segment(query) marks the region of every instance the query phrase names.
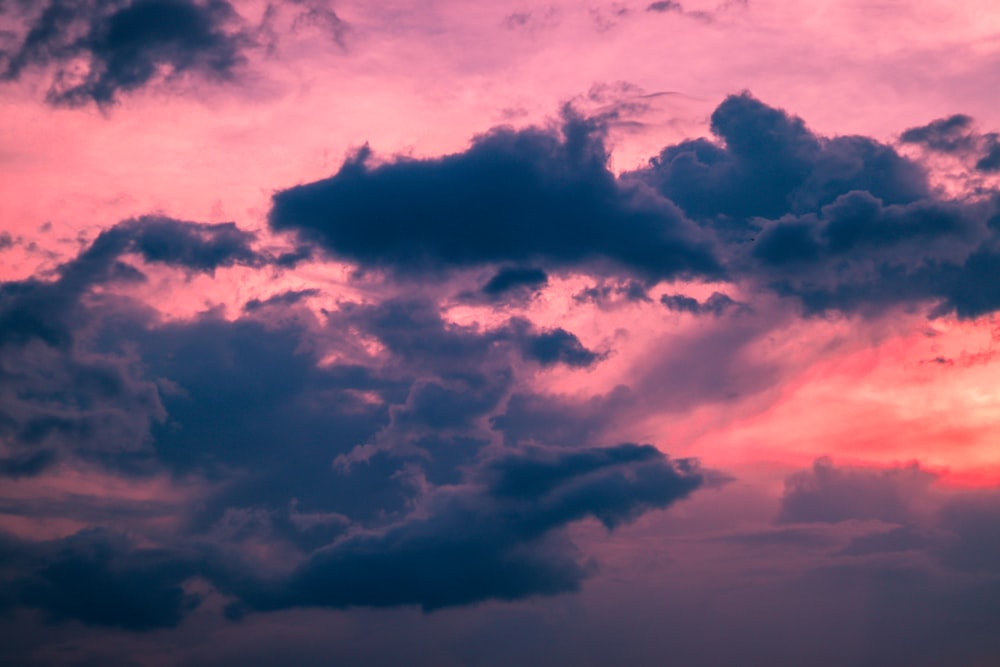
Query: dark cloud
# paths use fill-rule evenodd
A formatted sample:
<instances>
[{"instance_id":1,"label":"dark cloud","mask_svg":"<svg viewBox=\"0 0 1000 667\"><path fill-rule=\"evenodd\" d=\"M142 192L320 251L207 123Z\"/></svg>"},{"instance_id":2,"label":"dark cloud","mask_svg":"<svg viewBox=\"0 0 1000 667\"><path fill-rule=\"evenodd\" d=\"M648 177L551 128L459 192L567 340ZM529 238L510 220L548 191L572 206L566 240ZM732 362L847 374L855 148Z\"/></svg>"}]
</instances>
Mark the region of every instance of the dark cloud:
<instances>
[{"instance_id":1,"label":"dark cloud","mask_svg":"<svg viewBox=\"0 0 1000 667\"><path fill-rule=\"evenodd\" d=\"M239 16L227 0L51 0L25 17L25 38L15 50L2 54L5 62L3 77L9 80L20 78L27 68L55 66L55 81L47 96L51 103L76 105L91 101L104 105L114 103L120 95L138 89L164 74L168 79L190 73L211 79L230 79L244 61L243 50L248 45L244 36L229 27L239 23ZM73 66L81 57L90 60L87 69L80 75Z\"/></svg>"},{"instance_id":2,"label":"dark cloud","mask_svg":"<svg viewBox=\"0 0 1000 667\"><path fill-rule=\"evenodd\" d=\"M621 281L604 280L595 285L586 288L574 296L574 300L578 302L591 302L601 306L608 306L620 302L646 302L651 301L647 288L641 281L626 279Z\"/></svg>"},{"instance_id":3,"label":"dark cloud","mask_svg":"<svg viewBox=\"0 0 1000 667\"><path fill-rule=\"evenodd\" d=\"M0 459L0 477L14 478L35 476L54 463L56 456L50 449L33 452L23 452L7 458Z\"/></svg>"},{"instance_id":4,"label":"dark cloud","mask_svg":"<svg viewBox=\"0 0 1000 667\"><path fill-rule=\"evenodd\" d=\"M672 462L649 445L588 449L590 442L565 443L566 450L496 446L492 418L506 406L523 362L586 368L602 359L564 328L543 329L516 317L489 329L449 323L433 300L387 299L368 304L343 304L320 320L297 303L316 292L300 289L247 303L240 317L229 321L213 310L186 320L165 321L128 299L95 288L143 278L124 258L206 272L236 263L261 266L273 260L252 250L253 237L230 225L207 225L157 218L123 221L57 269L55 280L4 284L13 296L41 291L28 310L51 318L59 335L47 336L45 327L24 327L1 346L4 373L17 382L4 384L2 426L8 442L20 443L2 457L6 477L39 475L55 462L96 467L112 475L142 479L165 473L176 479L196 479L211 491L171 513L160 504L116 508L90 502L25 504L3 508L17 517L69 517L87 524L141 527L169 515L181 522L166 547L142 546L110 533L89 531L52 543L19 545L25 561L11 570L12 605L41 609L47 618L136 630L175 626L198 602L188 591L196 578L235 600L230 613L301 606L389 606L414 603L428 609L492 599L512 599L577 590L592 568L563 530L568 524L593 516L610 528L686 496L701 484L701 474L687 461ZM261 545L289 552L304 564L277 578L251 555ZM357 344L359 336L379 342L377 353ZM506 426L518 429L516 414L508 410ZM87 602L105 588L105 598ZM333 350L338 361L322 361ZM156 531L145 539L160 544Z\"/></svg>"},{"instance_id":5,"label":"dark cloud","mask_svg":"<svg viewBox=\"0 0 1000 667\"><path fill-rule=\"evenodd\" d=\"M52 280L27 279L0 284L0 400L0 433L7 439L0 474L12 477L38 475L70 452L85 458L132 457L148 447L151 425L166 417L155 379L146 378L125 350L119 332L108 333L119 327L114 297L93 293L96 286L144 280L143 273L121 260L134 254L147 263L160 263L209 274L219 267L241 263L256 266L268 260L251 249L252 235L237 229L232 223L208 225L147 216L123 222L103 232L76 257L58 267ZM115 339L115 345L94 344L100 337Z\"/></svg>"},{"instance_id":6,"label":"dark cloud","mask_svg":"<svg viewBox=\"0 0 1000 667\"><path fill-rule=\"evenodd\" d=\"M940 315L953 312L963 319L980 316L1000 307L1000 295L992 287L1000 259L993 233L984 223L995 205L987 202L962 203L928 200L904 206L885 206L865 193L850 193L824 209L819 216L789 217L778 221L764 223L752 257L760 263L756 274L780 294L799 298L807 311L820 312L834 309L877 313L879 309L894 305L937 304L931 314Z\"/></svg>"},{"instance_id":7,"label":"dark cloud","mask_svg":"<svg viewBox=\"0 0 1000 667\"><path fill-rule=\"evenodd\" d=\"M350 536L314 553L282 586L245 593L243 602L252 608L270 609L288 606L388 606L411 604L431 609L491 599L511 599L576 591L589 571L560 530L567 524L592 516L612 529L651 508L663 508L691 494L701 483L701 476L688 461L671 461L650 446L622 445L576 452L532 450L508 454L484 463L466 486L440 491L426 500L429 516L414 516L382 531Z\"/></svg>"},{"instance_id":8,"label":"dark cloud","mask_svg":"<svg viewBox=\"0 0 1000 667\"><path fill-rule=\"evenodd\" d=\"M860 136L821 138L810 132L801 119L768 106L746 93L728 97L711 115L711 128L720 144L701 138L666 147L645 169L629 174L628 178L647 182L677 204L690 216L709 219L719 216L739 218L762 217L771 218L814 211L853 190L864 191L888 204L906 204L929 196L924 172L915 164L899 156L890 147Z\"/></svg>"},{"instance_id":9,"label":"dark cloud","mask_svg":"<svg viewBox=\"0 0 1000 667\"><path fill-rule=\"evenodd\" d=\"M134 631L176 626L185 614L199 604L199 597L185 591L181 585L198 572L196 562L172 551L154 548L137 548L121 535L101 530L88 530L61 540L37 544L23 543L5 546L17 558L26 560L27 571L6 582L16 601L21 605L42 610L50 622L74 620L90 625L111 626Z\"/></svg>"},{"instance_id":10,"label":"dark cloud","mask_svg":"<svg viewBox=\"0 0 1000 667\"><path fill-rule=\"evenodd\" d=\"M911 128L903 132L900 137L900 142L921 144L932 150L947 153L963 153L974 148L975 140L971 131L973 120L970 116L962 114L956 114L949 117L936 120L924 126Z\"/></svg>"},{"instance_id":11,"label":"dark cloud","mask_svg":"<svg viewBox=\"0 0 1000 667\"><path fill-rule=\"evenodd\" d=\"M985 148L985 153L977 160L975 165L976 169L983 172L992 173L1000 171L1000 138L996 133L992 133L987 136Z\"/></svg>"},{"instance_id":12,"label":"dark cloud","mask_svg":"<svg viewBox=\"0 0 1000 667\"><path fill-rule=\"evenodd\" d=\"M711 126L717 140L695 139L664 148L648 167L615 178L609 171L599 123L567 114L561 133L532 129L517 132L500 128L478 138L466 152L431 160L400 160L374 165L367 149L347 161L334 177L277 193L271 215L272 228L294 230L305 240L364 269L382 269L398 276L440 274L454 268L507 263L484 287L484 297L525 297L546 271L575 268L600 276L601 282L577 296L605 308L617 301L647 299L650 284L674 277L728 279L797 299L809 314L833 310L877 314L892 306L922 306L938 315L953 312L961 318L976 317L1000 308L1000 297L989 290L996 267L997 200L981 197L946 199L930 190L924 169L886 145L861 136L824 137L813 134L801 119L742 94L728 97L713 113ZM958 117L903 134L939 147L960 146L958 135L970 122ZM716 313L732 308L720 297L710 304L694 304L668 294L667 307Z\"/></svg>"},{"instance_id":13,"label":"dark cloud","mask_svg":"<svg viewBox=\"0 0 1000 667\"><path fill-rule=\"evenodd\" d=\"M957 114L952 116L936 120L924 126L915 127L904 131L900 137L901 143L918 144L931 151L953 155L970 160L977 171L989 173L1000 170L1000 135L994 132L980 133L974 128L973 119L965 114Z\"/></svg>"},{"instance_id":14,"label":"dark cloud","mask_svg":"<svg viewBox=\"0 0 1000 667\"><path fill-rule=\"evenodd\" d=\"M746 310L746 306L735 301L727 295L719 292L713 292L703 303L694 298L679 294L666 294L660 297L660 302L670 310L689 313L694 315L709 314L717 317L731 310Z\"/></svg>"},{"instance_id":15,"label":"dark cloud","mask_svg":"<svg viewBox=\"0 0 1000 667\"><path fill-rule=\"evenodd\" d=\"M110 229L101 233L81 259L91 261L107 257L115 257L128 253L139 254L146 262L165 264L203 272L211 272L218 268L236 265L259 266L266 262L265 257L252 250L251 245L255 239L255 234L241 230L232 222L211 224L190 222L155 216L145 216L119 223Z\"/></svg>"},{"instance_id":16,"label":"dark cloud","mask_svg":"<svg viewBox=\"0 0 1000 667\"><path fill-rule=\"evenodd\" d=\"M503 267L492 276L482 289L483 294L492 297L497 297L515 291L526 290L535 291L548 284L548 276L543 270L533 267Z\"/></svg>"},{"instance_id":17,"label":"dark cloud","mask_svg":"<svg viewBox=\"0 0 1000 667\"><path fill-rule=\"evenodd\" d=\"M885 145L864 137L820 137L811 132L801 119L765 105L746 93L728 98L712 114L712 130L719 142L698 138L665 148L649 167L622 177L647 183L679 205L685 213L716 233L729 276L798 300L810 314L833 310L879 314L889 307L923 305L936 315L953 312L961 318L976 317L1000 308L1000 297L990 289L996 272L996 199L977 197L946 199L930 190L923 169ZM940 150L961 151L973 144L982 147L985 135L969 135L970 119L958 116L906 131L903 138ZM691 310L695 306L683 299L669 301L676 308Z\"/></svg>"},{"instance_id":18,"label":"dark cloud","mask_svg":"<svg viewBox=\"0 0 1000 667\"><path fill-rule=\"evenodd\" d=\"M299 303L305 299L320 294L319 289L303 289L301 290L290 290L269 297L265 299L252 299L245 304L244 311L251 312L270 307L286 307Z\"/></svg>"},{"instance_id":19,"label":"dark cloud","mask_svg":"<svg viewBox=\"0 0 1000 667\"><path fill-rule=\"evenodd\" d=\"M350 158L332 178L278 192L275 196L269 222L274 230L295 230L300 236L325 248L330 254L356 263L362 268L386 269L401 275L444 271L450 268L500 262L531 263L539 267L605 265L649 279L689 275L719 275L720 269L707 238L669 203L636 186L623 186L610 172L599 126L569 113L560 133L535 128L520 131L498 128L477 138L466 152L428 160L402 159L374 166L367 148Z\"/></svg>"},{"instance_id":20,"label":"dark cloud","mask_svg":"<svg viewBox=\"0 0 1000 667\"><path fill-rule=\"evenodd\" d=\"M90 289L99 284L143 280L143 273L119 260L125 255L136 254L149 263L158 263L211 274L217 268L239 264L259 266L270 260L250 249L255 235L240 230L232 223L204 224L153 216L146 216L121 222L102 233L78 256L58 267L56 280L46 281L33 278L0 284L0 343L11 342L25 343L32 339L39 339L50 345L65 345L72 339L69 328L78 326L85 314L79 311L80 300Z\"/></svg>"},{"instance_id":21,"label":"dark cloud","mask_svg":"<svg viewBox=\"0 0 1000 667\"><path fill-rule=\"evenodd\" d=\"M533 331L529 323L523 320L512 320L513 335L518 340L524 356L544 366L549 366L561 363L573 367L588 367L603 359L604 355L586 349L575 335L560 327L551 330Z\"/></svg>"},{"instance_id":22,"label":"dark cloud","mask_svg":"<svg viewBox=\"0 0 1000 667\"><path fill-rule=\"evenodd\" d=\"M365 301L330 303L320 316L302 304L319 292L300 288L249 301L224 317L220 310L172 321L116 292L154 263L207 274L225 267L282 268L308 257L308 248L278 257L255 249L256 238L231 224L207 225L150 216L119 223L49 275L0 284L0 472L12 486L58 470L90 471L135 483L154 478L193 486L191 495L146 501L82 498L0 499L0 514L27 522L58 519L92 527L68 538L36 542L0 538L0 605L10 618L26 616L130 630L174 627L198 605L197 589L214 600L195 613L209 615L228 602L227 618L300 607L447 607L578 591L595 570L588 535L597 523L613 529L706 487L707 474L648 445L621 444L616 431L648 416L694 410L708 402L734 401L780 380L781 362L760 358L753 344L777 325L718 291L703 301L670 292L660 302L674 311L720 316L745 309L746 316L699 320L696 331L665 335L632 382L597 396L551 395L532 388L530 377L555 364L576 372L595 366L610 352L587 348L573 332L506 315L512 297L542 288L552 271L588 271L596 283L574 298L600 305L648 300L654 282L674 278L730 278L742 300L768 289L798 299L811 311L929 302L967 318L999 307L996 200L944 200L928 191L919 168L869 138L817 138L801 121L743 95L726 100L712 118L719 144L701 139L666 148L653 166L618 179L609 173L599 130L572 117L559 132L495 130L460 155L376 164L361 154L330 179L277 194L271 223L334 255L406 280L357 283ZM775 527L671 543L671 548L809 553L802 562L836 564L798 586L777 619L795 618L828 591L850 616L868 591L883 617L931 600L961 618L995 619L996 604L948 583L989 584L997 574L997 507L990 494L941 503L931 488L933 476L917 467L877 471L820 462L787 480ZM678 604L678 619L697 608L699 632L712 634L721 608L740 624L774 591L760 588L757 597L737 591L744 575L722 573L705 606ZM452 322L440 296L477 290L479 303L503 303L486 326ZM683 519L693 532L730 520L695 514ZM822 608L810 628L837 627L838 609ZM784 574L784 560L765 565Z\"/></svg>"},{"instance_id":23,"label":"dark cloud","mask_svg":"<svg viewBox=\"0 0 1000 667\"><path fill-rule=\"evenodd\" d=\"M974 242L979 231L967 208L953 203L926 201L903 206L887 206L867 192L856 191L842 196L822 209L819 216L786 217L772 223L765 223L753 251L754 257L773 265L798 262L814 263L842 258L851 261L853 252L865 259L878 258L880 250L898 256L909 250L914 263L923 257L931 257L936 249L928 246L931 242L944 243L951 241Z\"/></svg>"}]
</instances>

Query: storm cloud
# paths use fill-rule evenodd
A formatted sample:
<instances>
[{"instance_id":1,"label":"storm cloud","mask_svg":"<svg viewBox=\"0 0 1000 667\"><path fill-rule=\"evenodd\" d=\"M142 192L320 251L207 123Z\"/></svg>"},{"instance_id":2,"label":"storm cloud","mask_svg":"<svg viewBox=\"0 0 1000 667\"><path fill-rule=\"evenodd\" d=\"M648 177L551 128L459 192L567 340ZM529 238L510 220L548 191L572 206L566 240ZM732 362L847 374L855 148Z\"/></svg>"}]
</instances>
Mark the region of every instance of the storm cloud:
<instances>
[{"instance_id":1,"label":"storm cloud","mask_svg":"<svg viewBox=\"0 0 1000 667\"><path fill-rule=\"evenodd\" d=\"M248 44L247 37L231 27L240 23L238 14L228 0L52 0L45 3L8 3L1 7L21 16L24 33L19 46L2 53L4 64L3 79L16 80L32 67L55 67L54 81L47 95L50 104L79 105L89 101L105 106L116 102L122 94L141 88L160 76L174 78L190 73L209 79L224 80L232 78L245 59L242 52ZM83 74L76 71L74 65L81 57L89 62Z\"/></svg>"},{"instance_id":2,"label":"storm cloud","mask_svg":"<svg viewBox=\"0 0 1000 667\"><path fill-rule=\"evenodd\" d=\"M382 269L407 276L490 263L533 263L541 268L606 265L651 281L670 277L718 275L722 271L707 236L689 222L671 203L641 189L618 182L607 167L608 156L600 125L569 112L560 130L497 128L477 138L466 152L427 160L401 159L374 165L368 147L347 160L334 177L277 192L269 219L273 230L295 230L301 237L364 269Z\"/></svg>"}]
</instances>

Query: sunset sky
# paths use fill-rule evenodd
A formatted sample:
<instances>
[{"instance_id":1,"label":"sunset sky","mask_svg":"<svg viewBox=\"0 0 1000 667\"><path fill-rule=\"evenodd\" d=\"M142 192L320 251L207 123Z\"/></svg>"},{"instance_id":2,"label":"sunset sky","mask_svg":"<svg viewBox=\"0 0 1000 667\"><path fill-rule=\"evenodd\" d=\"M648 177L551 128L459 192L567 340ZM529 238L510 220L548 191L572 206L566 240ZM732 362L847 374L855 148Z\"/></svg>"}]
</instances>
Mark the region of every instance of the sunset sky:
<instances>
[{"instance_id":1,"label":"sunset sky","mask_svg":"<svg viewBox=\"0 0 1000 667\"><path fill-rule=\"evenodd\" d=\"M992 667L1000 663L1000 201L1000 10L995 0L671 0L612 3L424 0L0 0L0 665L818 666Z\"/></svg>"}]
</instances>

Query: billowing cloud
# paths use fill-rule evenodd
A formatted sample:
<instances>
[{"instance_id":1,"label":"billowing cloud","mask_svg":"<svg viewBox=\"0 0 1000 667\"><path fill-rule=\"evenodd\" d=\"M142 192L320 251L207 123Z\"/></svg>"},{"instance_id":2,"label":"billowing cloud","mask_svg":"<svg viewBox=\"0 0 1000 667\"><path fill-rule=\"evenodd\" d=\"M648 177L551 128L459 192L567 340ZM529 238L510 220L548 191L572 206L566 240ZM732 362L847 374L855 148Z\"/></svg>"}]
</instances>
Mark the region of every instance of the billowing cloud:
<instances>
[{"instance_id":1,"label":"billowing cloud","mask_svg":"<svg viewBox=\"0 0 1000 667\"><path fill-rule=\"evenodd\" d=\"M908 385L887 397L868 366L898 364L925 385L991 364L995 346L984 317L1000 308L998 199L990 187L991 136L962 114L903 131L898 149L865 135L824 136L790 113L743 93L729 96L710 114L710 137L671 140L646 165L619 173L611 156L622 136L693 136L686 121L655 126L653 111L683 94L645 93L624 81L597 85L579 103L602 106L593 117L569 109L548 125L513 107L491 116L525 123L488 129L460 149L414 143L415 158L360 149L324 179L328 145L283 143L284 134L264 132L282 182L260 182L256 207L231 204L224 188L201 194L213 220L239 210L251 221L207 224L161 214L124 219L66 258L79 231L59 217L42 232L0 232L0 248L13 260L0 290L0 617L38 664L107 650L61 646L58 637L115 638L123 654L171 642L178 662L198 663L248 637L268 645L268 628L335 628L336 642L363 626L368 652L358 661L325 654L312 662L382 663L383 638L411 632L445 648L419 663L539 662L507 659L526 644L481 659L483 642L529 626L557 664L583 660L652 665L668 653L683 664L798 663L916 664L906 629L874 640L858 610L924 629L942 623L983 649L984 665L996 654L974 628L1000 618L989 596L996 591L998 506L993 489L957 490L924 462L880 468L834 464L843 449L856 461L891 439L872 460L906 460L912 444L887 425L861 433L887 414L910 426L930 420ZM3 60L7 78L26 80L32 67L56 73L51 103L107 105L143 87L180 76L235 81L254 41L318 27L326 44L347 34L329 2L231 5L223 0L54 1L3 5L23 28ZM617 5L531 15L513 6L484 11L488 28L511 42L534 40L541 20L553 30L628 31L630 25L709 19L722 36L729 2L702 13L659 1L643 12ZM387 108L370 75L393 59L373 48L387 30L404 46L418 23L448 23L436 10L400 11L389 29L358 3L343 12L359 22L358 54L322 76L343 76L348 99L355 65L365 72L373 128ZM993 395L978 385L941 399L941 437L960 443L943 457L968 468L994 455L977 440L995 416ZM268 95L310 97L315 71L290 86L280 70L316 43L283 49L268 43ZM250 119L196 135L212 148L261 149ZM938 188L933 170L955 157L979 180L965 192ZM860 415L857 441L813 434L819 408L830 422ZM854 395L829 398L848 382L875 407L848 415ZM772 481L827 446L832 456L787 476L783 492ZM236 8L262 11L261 28L249 31ZM672 621L646 627L623 607ZM16 648L3 647L0 660L30 664ZM87 110L47 109L47 115L82 118Z\"/></svg>"},{"instance_id":2,"label":"billowing cloud","mask_svg":"<svg viewBox=\"0 0 1000 667\"><path fill-rule=\"evenodd\" d=\"M535 128L517 131L499 127L477 138L467 151L435 159L400 159L375 165L367 147L348 160L333 177L277 192L269 219L273 230L295 230L302 238L366 269L382 269L409 275L491 263L534 263L541 267L607 266L649 280L683 276L717 275L722 271L707 236L688 221L671 203L641 188L618 182L607 167L608 156L599 125L569 113L559 132Z\"/></svg>"},{"instance_id":3,"label":"billowing cloud","mask_svg":"<svg viewBox=\"0 0 1000 667\"><path fill-rule=\"evenodd\" d=\"M120 95L137 89L162 76L169 78L191 73L211 79L230 79L244 60L243 52L247 37L231 27L240 23L238 14L227 0L52 0L39 6L32 3L11 3L24 12L24 36L18 47L2 54L6 65L2 76L9 80L19 78L30 67L55 66L54 82L46 97L51 103L76 105L91 101L104 105L114 103ZM81 60L85 63L82 72L77 68Z\"/></svg>"},{"instance_id":4,"label":"billowing cloud","mask_svg":"<svg viewBox=\"0 0 1000 667\"><path fill-rule=\"evenodd\" d=\"M980 133L975 130L974 121L970 116L963 114L956 114L951 116L935 120L926 125L908 129L901 134L900 141L909 144L918 144L931 151L955 156L970 160L978 171L990 173L1000 170L1000 136L996 132Z\"/></svg>"},{"instance_id":5,"label":"billowing cloud","mask_svg":"<svg viewBox=\"0 0 1000 667\"><path fill-rule=\"evenodd\" d=\"M615 447L554 452L531 450L508 454L484 463L466 486L443 488L427 499L423 512L385 530L348 536L316 552L278 588L245 594L250 607L273 608L294 605L329 606L386 606L412 603L430 609L491 599L513 599L578 590L589 569L577 559L575 547L557 532L566 525L592 515L610 529L653 507L665 507L688 495L701 484L701 477L688 461L672 462L651 446L622 445Z\"/></svg>"},{"instance_id":6,"label":"billowing cloud","mask_svg":"<svg viewBox=\"0 0 1000 667\"><path fill-rule=\"evenodd\" d=\"M695 139L664 148L647 169L634 172L630 177L649 183L693 217L711 219L720 216L746 220L752 217L777 218L783 215L813 212L844 194L856 190L865 191L887 204L906 204L929 196L923 171L915 164L901 157L890 147L865 137L851 136L828 139L818 137L809 130L801 119L769 106L745 93L728 97L711 115L711 128L720 143L704 139Z\"/></svg>"}]
</instances>

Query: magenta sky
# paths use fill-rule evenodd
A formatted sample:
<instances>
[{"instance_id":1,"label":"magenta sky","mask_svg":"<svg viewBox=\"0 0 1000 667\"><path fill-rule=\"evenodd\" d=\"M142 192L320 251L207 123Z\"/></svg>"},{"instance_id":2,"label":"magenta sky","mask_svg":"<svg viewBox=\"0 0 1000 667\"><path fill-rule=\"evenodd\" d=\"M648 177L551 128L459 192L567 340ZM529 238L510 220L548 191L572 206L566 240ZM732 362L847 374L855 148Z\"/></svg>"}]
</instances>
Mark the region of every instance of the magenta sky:
<instances>
[{"instance_id":1,"label":"magenta sky","mask_svg":"<svg viewBox=\"0 0 1000 667\"><path fill-rule=\"evenodd\" d=\"M991 0L525 3L178 0L0 0L0 629L0 663L24 665L413 664L442 665L994 665L1000 663L1000 441L1000 327L1000 11Z\"/></svg>"}]
</instances>

